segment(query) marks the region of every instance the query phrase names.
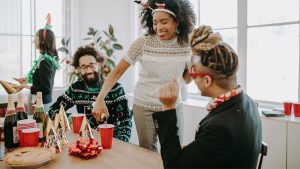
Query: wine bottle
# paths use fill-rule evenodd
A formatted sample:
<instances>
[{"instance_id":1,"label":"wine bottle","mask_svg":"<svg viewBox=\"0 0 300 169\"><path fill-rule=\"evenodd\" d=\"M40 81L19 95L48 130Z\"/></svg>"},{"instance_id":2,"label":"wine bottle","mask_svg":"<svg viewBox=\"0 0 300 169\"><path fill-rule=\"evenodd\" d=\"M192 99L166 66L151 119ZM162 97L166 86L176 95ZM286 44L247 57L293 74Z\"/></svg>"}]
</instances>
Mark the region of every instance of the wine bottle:
<instances>
[{"instance_id":1,"label":"wine bottle","mask_svg":"<svg viewBox=\"0 0 300 169\"><path fill-rule=\"evenodd\" d=\"M18 120L28 119L27 113L26 113L23 97L23 95L20 91L18 94L18 101L16 109L16 113L17 113Z\"/></svg>"},{"instance_id":2,"label":"wine bottle","mask_svg":"<svg viewBox=\"0 0 300 169\"><path fill-rule=\"evenodd\" d=\"M4 122L4 133L5 147L8 148L14 148L19 146L19 140L17 132L17 116L14 103L14 98L13 94L9 94L8 97L8 104Z\"/></svg>"},{"instance_id":3,"label":"wine bottle","mask_svg":"<svg viewBox=\"0 0 300 169\"><path fill-rule=\"evenodd\" d=\"M39 141L43 141L45 137L44 132L46 129L46 117L43 105L42 96L42 92L37 92L37 96L36 97L37 99L35 107L33 119L35 119L36 120L37 128L41 129L40 130L39 137Z\"/></svg>"}]
</instances>

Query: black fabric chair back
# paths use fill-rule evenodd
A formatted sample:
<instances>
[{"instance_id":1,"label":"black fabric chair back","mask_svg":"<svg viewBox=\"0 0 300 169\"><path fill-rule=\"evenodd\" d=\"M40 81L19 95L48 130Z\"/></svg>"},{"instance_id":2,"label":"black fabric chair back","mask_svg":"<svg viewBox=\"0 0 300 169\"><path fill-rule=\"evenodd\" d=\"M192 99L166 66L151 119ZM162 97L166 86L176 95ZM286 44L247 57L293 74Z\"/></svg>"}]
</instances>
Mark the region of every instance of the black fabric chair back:
<instances>
[{"instance_id":1,"label":"black fabric chair back","mask_svg":"<svg viewBox=\"0 0 300 169\"><path fill-rule=\"evenodd\" d=\"M263 158L265 156L267 156L268 147L266 143L264 142L262 142L261 147L261 151L259 157L260 157L258 167L256 168L261 169Z\"/></svg>"}]
</instances>

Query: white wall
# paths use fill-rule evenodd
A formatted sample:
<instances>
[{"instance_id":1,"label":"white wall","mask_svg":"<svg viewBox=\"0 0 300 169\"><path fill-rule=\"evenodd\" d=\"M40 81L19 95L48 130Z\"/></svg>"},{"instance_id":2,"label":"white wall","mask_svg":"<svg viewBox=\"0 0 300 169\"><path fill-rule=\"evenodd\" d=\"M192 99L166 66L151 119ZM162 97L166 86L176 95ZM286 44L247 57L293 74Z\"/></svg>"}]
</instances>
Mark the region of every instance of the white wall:
<instances>
[{"instance_id":1,"label":"white wall","mask_svg":"<svg viewBox=\"0 0 300 169\"><path fill-rule=\"evenodd\" d=\"M134 17L134 4L132 0L73 0L72 3L72 40L73 38L72 45L73 51L77 49L80 45L87 44L83 40L86 36L89 27L93 27L100 30L107 30L109 23L113 26L115 31L115 35L118 40L120 44L122 44L124 49L120 52L115 53L118 59L125 55L128 48L134 39L135 32ZM124 75L119 82L121 82L124 87L126 92L132 92L134 87L134 68L130 67Z\"/></svg>"}]
</instances>

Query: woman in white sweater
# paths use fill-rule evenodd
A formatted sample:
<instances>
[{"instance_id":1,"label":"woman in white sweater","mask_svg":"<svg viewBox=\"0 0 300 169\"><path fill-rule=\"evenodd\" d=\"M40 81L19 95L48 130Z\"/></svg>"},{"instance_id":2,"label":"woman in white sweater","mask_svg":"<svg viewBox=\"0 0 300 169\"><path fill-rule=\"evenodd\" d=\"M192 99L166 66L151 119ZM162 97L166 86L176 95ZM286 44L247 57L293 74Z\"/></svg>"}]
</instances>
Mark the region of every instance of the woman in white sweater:
<instances>
[{"instance_id":1,"label":"woman in white sweater","mask_svg":"<svg viewBox=\"0 0 300 169\"><path fill-rule=\"evenodd\" d=\"M189 56L190 52L188 44L188 36L195 24L195 15L188 0L149 0L147 4L140 1L135 1L140 4L145 8L141 11L141 24L147 33L135 40L129 49L126 56L124 56L118 65L110 74L106 80L99 94L94 107L93 113L96 119L100 120L103 113L108 114L104 99L112 87L116 82L128 68L129 66L139 62L141 66L139 77L134 93L134 99L133 112L137 130L140 146L156 152L157 134L153 123L152 116L153 112L162 111L162 106L158 99L159 87L167 83L173 78L179 79L183 78L187 84L190 80L186 70L186 61ZM182 133L182 124L183 118L181 118L181 123L179 119L178 125L180 133ZM182 111L177 111L180 113L177 117L182 117Z\"/></svg>"}]
</instances>

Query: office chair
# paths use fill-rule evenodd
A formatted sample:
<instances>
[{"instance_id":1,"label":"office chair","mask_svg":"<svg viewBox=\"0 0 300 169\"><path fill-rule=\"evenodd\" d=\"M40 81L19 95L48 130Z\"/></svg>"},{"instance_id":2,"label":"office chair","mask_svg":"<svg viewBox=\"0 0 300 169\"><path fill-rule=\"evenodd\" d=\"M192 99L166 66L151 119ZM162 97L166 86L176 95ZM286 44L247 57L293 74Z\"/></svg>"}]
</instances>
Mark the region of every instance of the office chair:
<instances>
[{"instance_id":1,"label":"office chair","mask_svg":"<svg viewBox=\"0 0 300 169\"><path fill-rule=\"evenodd\" d=\"M266 143L264 142L262 142L261 147L261 151L259 157L260 157L259 162L258 169L261 169L261 167L264 155L265 156L267 156L268 147Z\"/></svg>"}]
</instances>

